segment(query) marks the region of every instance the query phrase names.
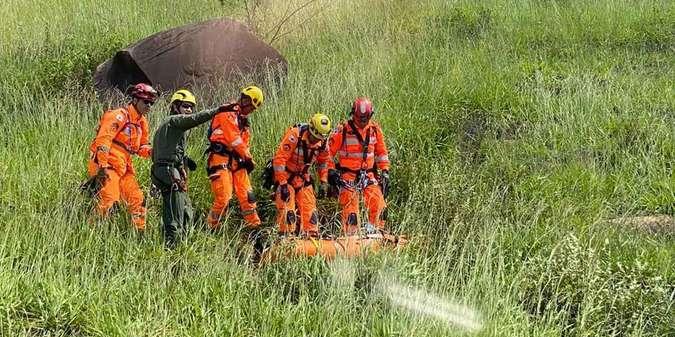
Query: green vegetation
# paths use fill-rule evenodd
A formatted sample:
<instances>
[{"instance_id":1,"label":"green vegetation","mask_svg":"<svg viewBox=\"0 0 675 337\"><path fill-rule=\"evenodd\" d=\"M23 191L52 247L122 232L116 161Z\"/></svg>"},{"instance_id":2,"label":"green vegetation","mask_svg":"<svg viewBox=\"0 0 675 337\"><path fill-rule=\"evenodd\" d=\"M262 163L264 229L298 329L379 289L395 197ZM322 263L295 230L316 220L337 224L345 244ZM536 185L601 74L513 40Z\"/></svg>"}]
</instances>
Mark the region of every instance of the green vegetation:
<instances>
[{"instance_id":1,"label":"green vegetation","mask_svg":"<svg viewBox=\"0 0 675 337\"><path fill-rule=\"evenodd\" d=\"M344 117L349 103L356 95L371 95L378 111L375 118L384 126L393 161L392 228L415 238L402 254L384 254L354 261L351 280L340 282L341 270L317 260L278 264L255 270L246 264L237 231L241 219L233 211L222 238L197 229L185 245L173 253L162 250L158 200L149 200L149 238L139 241L134 237L125 211L95 228L87 222L91 204L76 189L84 177L88 145L103 106L94 99L90 76L92 69L121 47L162 29L221 15L245 17L237 1L184 0L179 7L167 1L4 0L0 6L0 126L0 330L2 336L358 336L431 336L464 335L460 329L398 309L378 289L378 279L388 274L404 283L455 299L482 313L482 336L675 336L675 228L654 234L610 223L606 219L645 214L675 215L675 4L671 1L438 1L319 1L322 12L274 43L289 60L289 75L280 92L268 87L268 102L253 118L253 149L257 163L265 163L286 127L320 109L336 120ZM197 210L206 211L211 199L207 180L201 169L191 175L191 194ZM199 159L204 145L201 130L192 134L191 155ZM136 161L140 182L147 188L149 162ZM263 200L260 206L268 224L272 222L273 205ZM224 100L235 92L226 88L214 88L215 100ZM155 127L165 112L161 101L150 120Z\"/></svg>"}]
</instances>

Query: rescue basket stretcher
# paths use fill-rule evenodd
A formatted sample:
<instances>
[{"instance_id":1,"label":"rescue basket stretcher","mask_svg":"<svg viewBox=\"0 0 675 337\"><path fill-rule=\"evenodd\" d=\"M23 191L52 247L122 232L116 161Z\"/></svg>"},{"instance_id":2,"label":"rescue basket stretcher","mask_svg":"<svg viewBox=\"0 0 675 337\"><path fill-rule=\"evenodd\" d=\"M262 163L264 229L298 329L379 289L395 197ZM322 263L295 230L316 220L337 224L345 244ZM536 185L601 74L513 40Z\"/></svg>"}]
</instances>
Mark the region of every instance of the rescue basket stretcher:
<instances>
[{"instance_id":1,"label":"rescue basket stretcher","mask_svg":"<svg viewBox=\"0 0 675 337\"><path fill-rule=\"evenodd\" d=\"M264 263L274 262L286 258L320 256L327 260L331 260L337 257L351 258L377 252L386 249L398 250L406 245L408 241L405 236L388 234L370 234L368 235L360 235L342 236L333 238L287 237L282 239L274 243L270 248L263 252L261 260Z\"/></svg>"}]
</instances>

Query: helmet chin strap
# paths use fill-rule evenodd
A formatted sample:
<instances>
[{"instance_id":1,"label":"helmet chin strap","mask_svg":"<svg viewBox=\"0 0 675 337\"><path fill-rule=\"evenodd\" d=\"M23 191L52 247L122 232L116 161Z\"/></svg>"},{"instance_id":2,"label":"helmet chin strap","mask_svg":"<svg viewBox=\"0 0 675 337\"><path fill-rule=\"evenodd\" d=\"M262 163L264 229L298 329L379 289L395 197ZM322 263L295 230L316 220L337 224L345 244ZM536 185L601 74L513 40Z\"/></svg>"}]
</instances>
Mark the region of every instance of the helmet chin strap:
<instances>
[{"instance_id":1,"label":"helmet chin strap","mask_svg":"<svg viewBox=\"0 0 675 337\"><path fill-rule=\"evenodd\" d=\"M180 102L177 101L171 104L170 108L169 115L173 115L180 114L180 110L177 103L176 102L180 103Z\"/></svg>"}]
</instances>

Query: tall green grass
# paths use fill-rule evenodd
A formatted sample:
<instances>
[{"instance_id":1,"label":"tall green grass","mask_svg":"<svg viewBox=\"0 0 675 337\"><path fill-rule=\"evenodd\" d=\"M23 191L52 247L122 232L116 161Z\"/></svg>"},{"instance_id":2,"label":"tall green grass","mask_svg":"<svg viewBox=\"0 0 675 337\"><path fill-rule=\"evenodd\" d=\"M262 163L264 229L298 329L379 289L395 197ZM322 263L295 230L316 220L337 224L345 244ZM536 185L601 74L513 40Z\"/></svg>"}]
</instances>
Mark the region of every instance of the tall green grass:
<instances>
[{"instance_id":1,"label":"tall green grass","mask_svg":"<svg viewBox=\"0 0 675 337\"><path fill-rule=\"evenodd\" d=\"M214 236L195 228L185 244L173 253L162 250L158 200L149 199L149 236L138 241L124 211L97 225L87 223L91 203L76 190L84 175L88 147L103 106L95 101L90 76L93 67L112 55L113 51L161 29L222 15L245 16L237 2L201 1L167 2L7 1L0 5L0 121L4 133L0 141L0 327L1 335L86 336L244 336L463 335L461 328L396 307L379 288L382 279L391 278L465 304L479 312L483 326L477 336L665 336L674 334L675 248L672 229L656 235L608 223L606 219L645 214L675 214L675 97L674 93L675 5L667 1L319 1L320 14L274 43L289 60L289 74L282 85L265 87L269 100L253 117L253 150L257 163L265 163L288 126L322 110L335 120L345 119L350 101L359 94L374 98L377 120L384 127L392 161L391 229L413 237L410 246L398 254L389 253L357 259L344 270L318 260L292 261L255 269L246 264L248 248L239 240L240 217L231 212L223 235ZM212 200L203 168L204 128L192 132L189 151L202 168L191 175L190 193L198 213L206 212ZM227 99L240 83L231 83L207 92L215 102ZM272 224L274 207L258 189L264 222ZM148 161L135 161L140 183L148 189ZM163 119L165 97L150 117L154 127ZM321 208L333 213L335 204L324 200ZM268 2L279 13L285 2Z\"/></svg>"}]
</instances>

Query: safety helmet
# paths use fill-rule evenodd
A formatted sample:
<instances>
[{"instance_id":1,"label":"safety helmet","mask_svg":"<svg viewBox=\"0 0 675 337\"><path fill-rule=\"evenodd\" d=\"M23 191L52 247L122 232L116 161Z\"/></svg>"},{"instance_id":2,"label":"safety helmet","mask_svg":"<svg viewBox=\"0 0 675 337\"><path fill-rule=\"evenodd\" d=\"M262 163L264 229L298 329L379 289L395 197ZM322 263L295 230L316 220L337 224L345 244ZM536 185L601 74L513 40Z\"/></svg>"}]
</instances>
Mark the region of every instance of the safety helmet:
<instances>
[{"instance_id":1,"label":"safety helmet","mask_svg":"<svg viewBox=\"0 0 675 337\"><path fill-rule=\"evenodd\" d=\"M158 92L154 88L148 84L144 83L138 83L132 87L130 94L131 97L149 101L154 103L158 96Z\"/></svg>"},{"instance_id":2,"label":"safety helmet","mask_svg":"<svg viewBox=\"0 0 675 337\"><path fill-rule=\"evenodd\" d=\"M311 118L309 122L309 126L308 128L310 132L315 138L323 140L327 139L330 134L331 130L331 122L329 118L325 114L321 113L315 113Z\"/></svg>"},{"instance_id":3,"label":"safety helmet","mask_svg":"<svg viewBox=\"0 0 675 337\"><path fill-rule=\"evenodd\" d=\"M369 98L365 97L359 97L354 100L351 111L352 116L353 114L357 118L363 118L370 119L374 112L373 105Z\"/></svg>"},{"instance_id":4,"label":"safety helmet","mask_svg":"<svg viewBox=\"0 0 675 337\"><path fill-rule=\"evenodd\" d=\"M173 104L175 102L185 102L193 104L191 105L196 105L196 99L194 95L189 91L184 89L180 89L173 94L170 101L170 104Z\"/></svg>"},{"instance_id":5,"label":"safety helmet","mask_svg":"<svg viewBox=\"0 0 675 337\"><path fill-rule=\"evenodd\" d=\"M263 103L264 99L262 90L256 86L247 86L241 90L241 94L246 96L250 98L254 107L257 108Z\"/></svg>"}]
</instances>

